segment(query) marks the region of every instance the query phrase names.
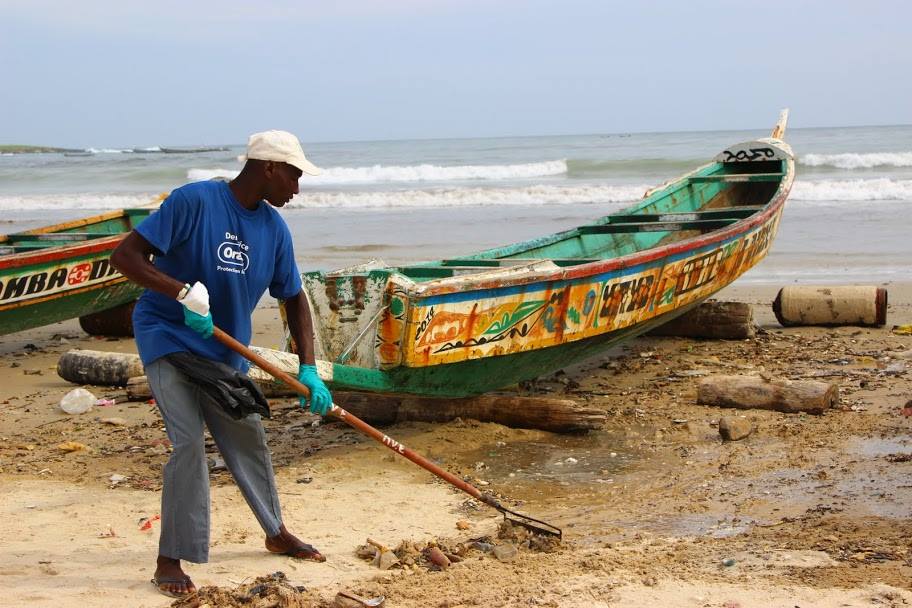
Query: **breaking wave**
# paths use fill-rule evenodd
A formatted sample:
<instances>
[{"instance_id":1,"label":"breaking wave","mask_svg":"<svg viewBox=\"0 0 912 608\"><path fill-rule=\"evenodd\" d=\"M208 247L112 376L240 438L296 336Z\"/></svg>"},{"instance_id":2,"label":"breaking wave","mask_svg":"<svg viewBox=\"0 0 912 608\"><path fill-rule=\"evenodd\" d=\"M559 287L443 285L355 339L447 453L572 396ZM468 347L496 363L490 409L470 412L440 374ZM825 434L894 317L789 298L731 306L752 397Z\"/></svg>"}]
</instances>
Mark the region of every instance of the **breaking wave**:
<instances>
[{"instance_id":1,"label":"breaking wave","mask_svg":"<svg viewBox=\"0 0 912 608\"><path fill-rule=\"evenodd\" d=\"M799 158L799 164L812 167L832 167L842 169L868 169L878 167L912 167L912 152L880 152L873 153L807 154Z\"/></svg>"},{"instance_id":2,"label":"breaking wave","mask_svg":"<svg viewBox=\"0 0 912 608\"><path fill-rule=\"evenodd\" d=\"M296 195L286 207L291 208L323 208L356 209L461 207L497 205L530 206L588 203L624 203L640 199L648 186L596 186L570 187L538 185L514 188L450 188L389 191L307 191ZM81 194L54 194L11 196L0 196L0 210L43 209L113 209L148 205L156 198L156 194Z\"/></svg>"},{"instance_id":3,"label":"breaking wave","mask_svg":"<svg viewBox=\"0 0 912 608\"><path fill-rule=\"evenodd\" d=\"M104 210L148 206L158 197L156 193L135 194L67 193L52 194L10 195L0 196L0 210L52 210L71 209Z\"/></svg>"},{"instance_id":4,"label":"breaking wave","mask_svg":"<svg viewBox=\"0 0 912 608\"><path fill-rule=\"evenodd\" d=\"M650 185L559 185L539 184L513 187L448 187L389 190L318 190L307 188L292 199L288 208L368 209L401 208L439 208L485 206L533 206L596 203L626 205L641 198ZM797 179L789 196L792 201L824 203L895 201L912 202L912 180L879 179L865 179L806 181ZM82 209L99 210L146 206L156 199L158 192L139 193L61 193L18 195L0 195L0 210Z\"/></svg>"},{"instance_id":5,"label":"breaking wave","mask_svg":"<svg viewBox=\"0 0 912 608\"><path fill-rule=\"evenodd\" d=\"M912 201L912 180L894 180L886 178L874 179L835 180L825 181L805 181L797 180L794 184L790 196L792 200L815 201L879 201L883 200Z\"/></svg>"},{"instance_id":6,"label":"breaking wave","mask_svg":"<svg viewBox=\"0 0 912 608\"><path fill-rule=\"evenodd\" d=\"M308 185L332 185L386 183L507 180L532 178L563 175L567 173L567 163L564 159L532 163L501 165L479 165L441 166L429 164L413 165L378 165L359 167L336 167L324 168L320 176L302 178L302 182ZM224 169L190 169L187 174L188 179L194 181L222 177L233 179L240 171Z\"/></svg>"},{"instance_id":7,"label":"breaking wave","mask_svg":"<svg viewBox=\"0 0 912 608\"><path fill-rule=\"evenodd\" d=\"M642 197L647 186L594 186L572 187L538 185L519 188L450 188L419 190L360 192L305 192L295 196L288 206L292 208L417 208L488 206L496 205L527 206L593 203L628 203Z\"/></svg>"}]
</instances>

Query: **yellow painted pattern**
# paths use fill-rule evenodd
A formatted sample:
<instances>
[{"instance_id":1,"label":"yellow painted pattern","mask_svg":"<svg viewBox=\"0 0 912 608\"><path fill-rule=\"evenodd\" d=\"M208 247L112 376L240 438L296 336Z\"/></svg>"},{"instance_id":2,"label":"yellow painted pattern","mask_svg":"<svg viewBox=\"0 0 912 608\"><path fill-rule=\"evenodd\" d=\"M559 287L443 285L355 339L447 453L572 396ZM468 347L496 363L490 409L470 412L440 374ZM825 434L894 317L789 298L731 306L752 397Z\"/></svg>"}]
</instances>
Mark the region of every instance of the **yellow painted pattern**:
<instances>
[{"instance_id":1,"label":"yellow painted pattern","mask_svg":"<svg viewBox=\"0 0 912 608\"><path fill-rule=\"evenodd\" d=\"M673 262L657 261L654 266L605 280L579 279L552 290L531 285L524 293L460 302L424 305L419 300L410 307L401 350L401 364L410 367L430 366L551 347L572 341L586 339L635 325L705 298L731 283L765 256L776 232L782 207L779 211L754 229L720 246L693 253ZM397 358L388 353L386 358L392 361Z\"/></svg>"}]
</instances>

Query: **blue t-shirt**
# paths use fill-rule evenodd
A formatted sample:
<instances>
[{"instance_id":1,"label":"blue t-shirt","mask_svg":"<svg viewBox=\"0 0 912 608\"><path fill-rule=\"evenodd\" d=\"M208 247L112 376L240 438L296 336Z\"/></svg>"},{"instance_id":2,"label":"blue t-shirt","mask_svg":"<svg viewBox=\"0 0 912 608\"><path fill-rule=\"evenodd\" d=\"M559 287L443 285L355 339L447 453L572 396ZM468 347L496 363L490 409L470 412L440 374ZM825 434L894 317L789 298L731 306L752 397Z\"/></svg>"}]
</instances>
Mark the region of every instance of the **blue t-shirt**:
<instances>
[{"instance_id":1,"label":"blue t-shirt","mask_svg":"<svg viewBox=\"0 0 912 608\"><path fill-rule=\"evenodd\" d=\"M286 300L301 291L301 280L294 259L291 235L285 222L274 207L262 200L254 211L243 208L226 183L217 180L187 184L173 191L157 211L144 220L135 230L156 249L154 264L159 270L183 283L193 284L198 281L208 287L213 323L244 344L249 344L251 336L251 317L253 310L267 288L273 297ZM133 314L134 333L139 353L145 365L173 352L189 352L245 370L249 367L244 359L212 338L205 339L184 324L183 307L176 300L151 290L145 290L138 301Z\"/></svg>"}]
</instances>

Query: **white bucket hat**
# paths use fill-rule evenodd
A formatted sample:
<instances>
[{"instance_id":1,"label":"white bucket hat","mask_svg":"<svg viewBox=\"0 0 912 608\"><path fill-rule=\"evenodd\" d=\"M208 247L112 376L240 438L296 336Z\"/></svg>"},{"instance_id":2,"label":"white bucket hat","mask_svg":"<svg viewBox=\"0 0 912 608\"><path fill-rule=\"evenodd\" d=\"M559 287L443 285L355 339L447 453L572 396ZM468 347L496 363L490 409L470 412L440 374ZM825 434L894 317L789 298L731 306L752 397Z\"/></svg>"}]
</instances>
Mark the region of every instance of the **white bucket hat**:
<instances>
[{"instance_id":1,"label":"white bucket hat","mask_svg":"<svg viewBox=\"0 0 912 608\"><path fill-rule=\"evenodd\" d=\"M246 156L241 157L243 161L249 159L282 162L289 164L299 169L305 174L315 176L320 174L321 170L306 159L302 148L296 136L286 131L276 130L271 130L252 134L248 140Z\"/></svg>"}]
</instances>

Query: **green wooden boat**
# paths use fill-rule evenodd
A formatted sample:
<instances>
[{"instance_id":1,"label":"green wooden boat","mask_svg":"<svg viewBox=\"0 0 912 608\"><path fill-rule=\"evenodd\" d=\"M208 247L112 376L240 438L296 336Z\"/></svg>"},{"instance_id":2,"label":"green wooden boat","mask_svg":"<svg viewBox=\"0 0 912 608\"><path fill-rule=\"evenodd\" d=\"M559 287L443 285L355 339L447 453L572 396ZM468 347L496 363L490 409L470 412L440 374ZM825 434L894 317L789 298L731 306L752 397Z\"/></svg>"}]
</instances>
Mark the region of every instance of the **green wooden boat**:
<instances>
[{"instance_id":1,"label":"green wooden boat","mask_svg":"<svg viewBox=\"0 0 912 608\"><path fill-rule=\"evenodd\" d=\"M454 259L390 268L376 262L327 273L304 273L304 287L313 311L319 372L336 388L453 397L475 395L556 371L645 332L693 308L757 264L770 250L794 178L795 164L791 149L783 140L788 111L783 111L771 137L729 146L707 164L650 191L635 205L574 229Z\"/></svg>"},{"instance_id":2,"label":"green wooden boat","mask_svg":"<svg viewBox=\"0 0 912 608\"><path fill-rule=\"evenodd\" d=\"M15 332L104 311L135 300L142 290L110 266L110 254L125 236L155 209L151 207L120 210L23 232L0 236L0 336Z\"/></svg>"}]
</instances>

